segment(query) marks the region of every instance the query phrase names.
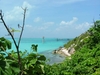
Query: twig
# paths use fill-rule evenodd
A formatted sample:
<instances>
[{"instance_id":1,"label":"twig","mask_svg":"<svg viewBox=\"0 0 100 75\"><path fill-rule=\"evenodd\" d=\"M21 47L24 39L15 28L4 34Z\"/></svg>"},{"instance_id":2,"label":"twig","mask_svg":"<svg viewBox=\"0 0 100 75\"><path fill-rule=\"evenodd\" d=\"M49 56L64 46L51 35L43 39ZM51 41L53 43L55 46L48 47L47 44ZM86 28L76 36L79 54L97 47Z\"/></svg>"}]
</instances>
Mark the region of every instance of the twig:
<instances>
[{"instance_id":1,"label":"twig","mask_svg":"<svg viewBox=\"0 0 100 75\"><path fill-rule=\"evenodd\" d=\"M27 8L24 9L22 8L24 10L24 14L22 15L24 15L23 20L23 24L21 32L18 43L18 49L19 47L22 35L24 29L25 21L25 17Z\"/></svg>"}]
</instances>

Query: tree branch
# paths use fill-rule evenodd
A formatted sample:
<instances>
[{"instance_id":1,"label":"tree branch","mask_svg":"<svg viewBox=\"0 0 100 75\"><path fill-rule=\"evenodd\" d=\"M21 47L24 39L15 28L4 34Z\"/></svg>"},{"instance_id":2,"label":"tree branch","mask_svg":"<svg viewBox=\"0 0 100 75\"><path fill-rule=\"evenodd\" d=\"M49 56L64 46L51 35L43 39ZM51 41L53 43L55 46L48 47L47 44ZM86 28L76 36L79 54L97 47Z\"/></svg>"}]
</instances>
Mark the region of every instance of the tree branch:
<instances>
[{"instance_id":1,"label":"tree branch","mask_svg":"<svg viewBox=\"0 0 100 75\"><path fill-rule=\"evenodd\" d=\"M23 24L21 32L18 43L18 49L20 44L20 43L23 32L25 23L25 17L27 8L24 9L22 8L24 10L24 14L22 15L24 15L23 20Z\"/></svg>"},{"instance_id":2,"label":"tree branch","mask_svg":"<svg viewBox=\"0 0 100 75\"><path fill-rule=\"evenodd\" d=\"M1 19L4 25L11 37L15 45L17 51L18 57L18 63L21 71L21 62L20 58L19 49L15 40L14 37L7 26L4 20L3 19L3 18L1 14Z\"/></svg>"}]
</instances>

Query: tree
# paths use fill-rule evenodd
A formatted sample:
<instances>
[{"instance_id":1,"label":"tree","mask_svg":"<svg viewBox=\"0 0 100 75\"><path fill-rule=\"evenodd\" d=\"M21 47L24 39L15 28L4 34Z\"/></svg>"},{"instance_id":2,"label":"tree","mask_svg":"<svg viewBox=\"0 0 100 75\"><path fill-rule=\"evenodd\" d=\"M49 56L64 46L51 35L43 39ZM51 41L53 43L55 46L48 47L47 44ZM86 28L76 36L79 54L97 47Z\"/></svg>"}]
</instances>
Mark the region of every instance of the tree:
<instances>
[{"instance_id":1,"label":"tree","mask_svg":"<svg viewBox=\"0 0 100 75\"><path fill-rule=\"evenodd\" d=\"M2 10L0 10L0 18L5 27L12 39L15 45L17 51L18 57L18 61L20 69L21 70L22 70L21 63L20 55L19 51L19 47L22 35L24 29L25 21L25 17L27 8L21 8L24 10L23 19L23 24L21 32L19 39L18 44L16 42L14 37L12 33L12 32L16 31L14 29L10 30L6 24L3 18ZM19 24L18 23L18 25L19 25Z\"/></svg>"},{"instance_id":2,"label":"tree","mask_svg":"<svg viewBox=\"0 0 100 75\"><path fill-rule=\"evenodd\" d=\"M18 23L18 27L22 29L21 30L20 36L17 44L17 42L16 42L14 37L12 33L12 32L19 31L14 29L13 28L9 29L5 22L3 18L2 11L1 9L0 12L0 18L5 27L12 39L15 45L17 52L12 51L8 53L6 51L7 49L11 49L11 42L3 37L1 38L0 39L0 75L19 75L17 74L22 75L42 75L46 72L44 70L44 66L46 59L47 58L43 55L41 55L37 53L37 49L38 45L32 44L31 47L32 51L31 53L27 53L27 51L22 52L20 51L19 50L20 43L22 36L24 28L25 22L25 17L27 8L24 9L22 8L24 11L23 24L21 27ZM7 54L5 57L5 53Z\"/></svg>"}]
</instances>

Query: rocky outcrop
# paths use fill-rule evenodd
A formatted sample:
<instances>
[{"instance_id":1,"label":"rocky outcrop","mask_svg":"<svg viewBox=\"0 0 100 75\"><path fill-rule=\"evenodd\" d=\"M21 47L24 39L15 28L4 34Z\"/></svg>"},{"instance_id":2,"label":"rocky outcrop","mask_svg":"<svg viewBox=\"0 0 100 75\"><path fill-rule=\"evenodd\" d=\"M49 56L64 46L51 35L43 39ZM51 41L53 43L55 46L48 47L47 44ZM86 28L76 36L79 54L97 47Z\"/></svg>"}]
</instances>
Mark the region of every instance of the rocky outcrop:
<instances>
[{"instance_id":1,"label":"rocky outcrop","mask_svg":"<svg viewBox=\"0 0 100 75\"><path fill-rule=\"evenodd\" d=\"M67 49L63 47L64 48L57 49L59 50L55 50L54 49L53 54L58 54L62 56L71 56L71 54L73 54L75 50L76 49L72 48Z\"/></svg>"}]
</instances>

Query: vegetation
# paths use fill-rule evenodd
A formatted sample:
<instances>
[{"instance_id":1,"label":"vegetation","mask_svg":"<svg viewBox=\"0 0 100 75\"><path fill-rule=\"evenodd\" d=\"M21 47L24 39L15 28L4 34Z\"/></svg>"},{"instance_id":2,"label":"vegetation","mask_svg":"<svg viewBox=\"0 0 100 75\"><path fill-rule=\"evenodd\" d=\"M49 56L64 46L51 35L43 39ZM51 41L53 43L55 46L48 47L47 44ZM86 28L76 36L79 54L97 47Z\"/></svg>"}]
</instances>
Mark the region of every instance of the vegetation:
<instances>
[{"instance_id":1,"label":"vegetation","mask_svg":"<svg viewBox=\"0 0 100 75\"><path fill-rule=\"evenodd\" d=\"M46 59L44 55L41 55L37 53L37 45L34 45L33 43L32 48L33 52L32 52L28 54L27 55L27 51L23 52L20 51L19 54L20 52L21 59L20 57L21 61L22 66L21 64L22 67L22 70L20 70L18 63L18 59L17 52L12 51L8 53L7 54L6 49L10 49L11 47L11 42L7 40L3 37L1 38L0 39L0 75L18 75L20 72L20 75L40 75L44 73L44 66Z\"/></svg>"},{"instance_id":2,"label":"vegetation","mask_svg":"<svg viewBox=\"0 0 100 75\"><path fill-rule=\"evenodd\" d=\"M0 75L41 75L45 73L44 70L44 66L46 59L47 58L43 55L41 55L37 53L37 49L38 45L32 44L31 47L32 51L31 53L27 53L27 51L23 52L19 51L19 47L22 35L24 29L25 21L25 14L27 9L25 8L26 9L21 8L24 10L23 25L24 26L20 26L18 23L18 27L21 27L21 31L18 43L16 42L13 34L16 30L12 29L12 30L9 29L5 22L3 18L2 12L0 9L0 18L2 22L0 23L3 23L5 27L12 39L15 45L17 52L12 51L8 52L5 50L11 49L11 42L3 37L0 38Z\"/></svg>"},{"instance_id":3,"label":"vegetation","mask_svg":"<svg viewBox=\"0 0 100 75\"><path fill-rule=\"evenodd\" d=\"M16 42L13 36L3 19L2 12L0 12L0 18L2 21L5 27L11 36L13 40L16 47L17 52L11 51L9 52L5 51L11 49L11 42L3 37L0 38L0 75L100 75L100 20L99 20L95 22L94 23L93 27L92 27L87 31L74 39L70 41L67 44L63 45L67 48L69 48L72 44L76 51L71 57L71 59L67 58L61 63L57 64L50 65L46 64L45 65L46 59L46 57L37 53L37 49L38 45L32 44L31 47L32 51L33 52L29 53L26 51L23 52L19 51L19 47L21 39L22 34L24 29L25 21L25 17L26 9L24 9L24 11L23 26L20 28L22 28L21 33L20 35L18 45Z\"/></svg>"},{"instance_id":4,"label":"vegetation","mask_svg":"<svg viewBox=\"0 0 100 75\"><path fill-rule=\"evenodd\" d=\"M70 45L74 43L75 45L74 47L76 51L75 52L71 57L71 59L65 58L67 59L63 62L58 64L55 64L51 66L50 65L46 66L46 74L44 75L100 75L100 20L99 20L95 22L94 21L94 26L89 29L86 33L82 34L78 37L77 37L74 39L68 42L68 44L63 45L67 48L71 46Z\"/></svg>"}]
</instances>

